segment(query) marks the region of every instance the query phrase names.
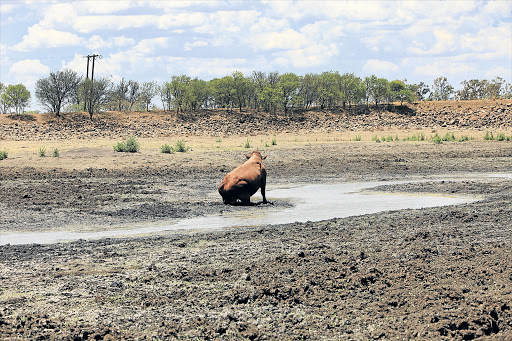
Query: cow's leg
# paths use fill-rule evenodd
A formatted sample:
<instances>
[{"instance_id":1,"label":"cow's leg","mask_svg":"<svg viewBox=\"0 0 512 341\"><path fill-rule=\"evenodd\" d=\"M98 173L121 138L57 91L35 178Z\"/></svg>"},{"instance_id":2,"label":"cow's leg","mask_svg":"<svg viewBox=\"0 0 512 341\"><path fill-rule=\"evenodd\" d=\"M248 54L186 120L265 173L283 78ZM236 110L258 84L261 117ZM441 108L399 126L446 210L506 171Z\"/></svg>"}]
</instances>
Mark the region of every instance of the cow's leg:
<instances>
[{"instance_id":1,"label":"cow's leg","mask_svg":"<svg viewBox=\"0 0 512 341\"><path fill-rule=\"evenodd\" d=\"M251 204L250 199L250 195L243 195L239 196L240 201L243 206L250 206Z\"/></svg>"},{"instance_id":2,"label":"cow's leg","mask_svg":"<svg viewBox=\"0 0 512 341\"><path fill-rule=\"evenodd\" d=\"M263 204L267 204L266 196L265 192L266 182L266 174L263 174L263 175L260 187L261 189L261 194L263 198Z\"/></svg>"}]
</instances>

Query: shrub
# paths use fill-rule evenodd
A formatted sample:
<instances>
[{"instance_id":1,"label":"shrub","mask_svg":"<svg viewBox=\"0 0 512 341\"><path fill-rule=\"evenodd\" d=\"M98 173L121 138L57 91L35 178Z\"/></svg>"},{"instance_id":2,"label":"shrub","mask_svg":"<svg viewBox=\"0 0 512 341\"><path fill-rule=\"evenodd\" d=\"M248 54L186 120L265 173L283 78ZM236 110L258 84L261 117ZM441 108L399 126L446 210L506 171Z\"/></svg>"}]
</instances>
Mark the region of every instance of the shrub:
<instances>
[{"instance_id":1,"label":"shrub","mask_svg":"<svg viewBox=\"0 0 512 341\"><path fill-rule=\"evenodd\" d=\"M165 145L162 145L160 149L161 153L167 153L169 154L174 153L174 148L167 144L163 144Z\"/></svg>"},{"instance_id":2,"label":"shrub","mask_svg":"<svg viewBox=\"0 0 512 341\"><path fill-rule=\"evenodd\" d=\"M54 148L52 153L52 157L59 157L60 155L59 150L56 148Z\"/></svg>"},{"instance_id":3,"label":"shrub","mask_svg":"<svg viewBox=\"0 0 512 341\"><path fill-rule=\"evenodd\" d=\"M190 148L186 146L184 140L180 140L175 144L174 151L177 152L187 152Z\"/></svg>"},{"instance_id":4,"label":"shrub","mask_svg":"<svg viewBox=\"0 0 512 341\"><path fill-rule=\"evenodd\" d=\"M506 135L503 133L497 133L496 137L496 141L506 141L507 139Z\"/></svg>"},{"instance_id":5,"label":"shrub","mask_svg":"<svg viewBox=\"0 0 512 341\"><path fill-rule=\"evenodd\" d=\"M404 141L423 141L425 140L425 136L424 133L417 133L417 134L404 138Z\"/></svg>"},{"instance_id":6,"label":"shrub","mask_svg":"<svg viewBox=\"0 0 512 341\"><path fill-rule=\"evenodd\" d=\"M494 137L492 132L486 131L486 133L484 137L484 140L494 140Z\"/></svg>"},{"instance_id":7,"label":"shrub","mask_svg":"<svg viewBox=\"0 0 512 341\"><path fill-rule=\"evenodd\" d=\"M117 152L128 152L133 153L138 152L140 148L140 144L136 139L135 137L131 136L124 141L123 142L119 142L115 145L114 146L114 150Z\"/></svg>"},{"instance_id":8,"label":"shrub","mask_svg":"<svg viewBox=\"0 0 512 341\"><path fill-rule=\"evenodd\" d=\"M455 141L455 137L454 133L451 133L451 134L447 132L443 138L442 136L442 141Z\"/></svg>"},{"instance_id":9,"label":"shrub","mask_svg":"<svg viewBox=\"0 0 512 341\"><path fill-rule=\"evenodd\" d=\"M0 149L0 160L6 159L8 156L8 152L5 150L1 151Z\"/></svg>"},{"instance_id":10,"label":"shrub","mask_svg":"<svg viewBox=\"0 0 512 341\"><path fill-rule=\"evenodd\" d=\"M431 138L431 142L435 143L436 144L442 144L442 138L438 135L437 131L436 134Z\"/></svg>"},{"instance_id":11,"label":"shrub","mask_svg":"<svg viewBox=\"0 0 512 341\"><path fill-rule=\"evenodd\" d=\"M278 145L277 144L276 136L274 136L271 141L271 145L276 146L274 145Z\"/></svg>"},{"instance_id":12,"label":"shrub","mask_svg":"<svg viewBox=\"0 0 512 341\"><path fill-rule=\"evenodd\" d=\"M471 139L473 139L466 135L462 135L458 140L458 142L463 142L467 141Z\"/></svg>"},{"instance_id":13,"label":"shrub","mask_svg":"<svg viewBox=\"0 0 512 341\"><path fill-rule=\"evenodd\" d=\"M40 147L39 150L38 154L40 158L41 157L45 157L46 155L46 149L44 147Z\"/></svg>"},{"instance_id":14,"label":"shrub","mask_svg":"<svg viewBox=\"0 0 512 341\"><path fill-rule=\"evenodd\" d=\"M361 135L356 135L353 140L356 141L361 141L362 139Z\"/></svg>"},{"instance_id":15,"label":"shrub","mask_svg":"<svg viewBox=\"0 0 512 341\"><path fill-rule=\"evenodd\" d=\"M380 143L381 141L377 135L376 135L372 137L372 141L375 141L376 143Z\"/></svg>"}]
</instances>

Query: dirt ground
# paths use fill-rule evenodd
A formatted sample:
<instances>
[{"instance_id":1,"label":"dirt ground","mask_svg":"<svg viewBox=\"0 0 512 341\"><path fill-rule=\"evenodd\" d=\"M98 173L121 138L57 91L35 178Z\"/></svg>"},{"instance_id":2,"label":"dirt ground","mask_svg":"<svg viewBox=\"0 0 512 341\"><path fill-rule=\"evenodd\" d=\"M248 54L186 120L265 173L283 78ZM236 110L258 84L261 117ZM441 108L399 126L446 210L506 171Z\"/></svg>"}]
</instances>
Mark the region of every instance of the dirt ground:
<instances>
[{"instance_id":1,"label":"dirt ground","mask_svg":"<svg viewBox=\"0 0 512 341\"><path fill-rule=\"evenodd\" d=\"M134 226L228 211L276 209L287 203L249 207L224 206L215 190L225 173L243 161L244 143L249 138L253 148L265 151L269 187L288 184L419 179L430 177L461 176L469 178L461 181L431 181L376 187L376 191L475 195L481 199L472 203L445 207L395 211L323 221L209 231L187 231L128 238L117 238L42 245L0 245L0 339L112 339L336 340L341 339L469 339L487 338L503 340L512 339L512 179L508 177L471 180L472 175L491 173L512 174L512 141L483 141L484 129L452 128L457 134L473 135L474 141L442 143L401 141L416 132L396 127L377 134L400 136L400 141L377 143L370 141L376 131L291 132L281 131L271 134L214 137L190 135L184 138L191 151L167 155L158 152L159 146L182 137L142 137L140 154L113 153L114 139L104 135L90 140L38 139L37 133L24 139L0 139L0 150L7 149L10 157L0 162L0 234L13 232L111 229L120 226ZM41 146L60 149L60 158L40 158L35 154ZM420 131L430 136L432 126ZM362 141L353 142L354 135L362 135ZM268 143L275 135L276 145Z\"/></svg>"}]
</instances>

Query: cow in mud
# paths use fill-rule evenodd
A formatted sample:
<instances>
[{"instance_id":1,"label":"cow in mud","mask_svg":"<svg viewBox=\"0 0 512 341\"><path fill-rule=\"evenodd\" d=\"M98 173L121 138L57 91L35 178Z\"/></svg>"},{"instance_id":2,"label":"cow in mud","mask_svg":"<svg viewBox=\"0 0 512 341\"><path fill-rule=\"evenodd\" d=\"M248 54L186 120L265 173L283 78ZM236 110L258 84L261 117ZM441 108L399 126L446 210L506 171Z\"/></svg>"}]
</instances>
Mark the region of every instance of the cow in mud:
<instances>
[{"instance_id":1,"label":"cow in mud","mask_svg":"<svg viewBox=\"0 0 512 341\"><path fill-rule=\"evenodd\" d=\"M250 198L260 187L263 200L263 205L267 203L265 194L266 178L266 170L262 162L266 157L261 155L260 151L253 151L250 155L246 155L247 161L230 172L225 176L219 187L219 192L223 199L224 204L237 205L251 205Z\"/></svg>"}]
</instances>

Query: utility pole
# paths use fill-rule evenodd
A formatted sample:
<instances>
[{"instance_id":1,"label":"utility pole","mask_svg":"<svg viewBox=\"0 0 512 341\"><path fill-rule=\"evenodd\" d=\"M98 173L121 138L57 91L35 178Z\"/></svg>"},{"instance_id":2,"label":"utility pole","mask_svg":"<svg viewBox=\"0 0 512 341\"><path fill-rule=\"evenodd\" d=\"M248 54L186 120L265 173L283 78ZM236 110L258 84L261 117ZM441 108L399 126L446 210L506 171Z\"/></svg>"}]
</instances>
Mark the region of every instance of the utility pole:
<instances>
[{"instance_id":1,"label":"utility pole","mask_svg":"<svg viewBox=\"0 0 512 341\"><path fill-rule=\"evenodd\" d=\"M89 56L84 56L84 58L87 58L87 68L86 79L90 78L89 77L89 64L90 56L88 55ZM82 110L86 111L87 109L87 98L85 98L84 101L84 109ZM86 97L87 97L87 92L85 93Z\"/></svg>"},{"instance_id":2,"label":"utility pole","mask_svg":"<svg viewBox=\"0 0 512 341\"><path fill-rule=\"evenodd\" d=\"M86 79L90 78L89 77L89 62L91 57L92 59L92 65L91 80L91 84L90 93L85 92L87 97L85 100L84 107L84 111L87 110L87 104L89 104L89 111L91 114L93 110L93 106L92 99L93 91L94 73L95 58L100 58L103 56L96 54L92 54L94 55L88 55L83 57L88 59L87 60L87 74Z\"/></svg>"}]
</instances>

